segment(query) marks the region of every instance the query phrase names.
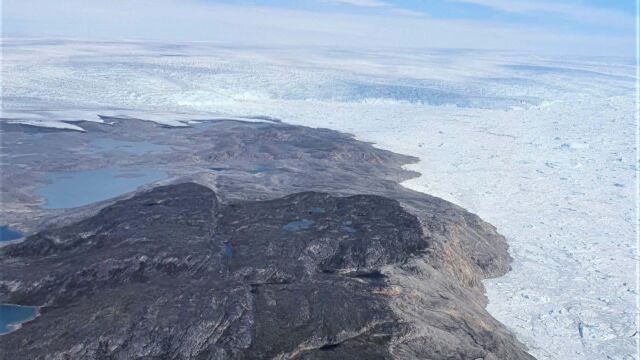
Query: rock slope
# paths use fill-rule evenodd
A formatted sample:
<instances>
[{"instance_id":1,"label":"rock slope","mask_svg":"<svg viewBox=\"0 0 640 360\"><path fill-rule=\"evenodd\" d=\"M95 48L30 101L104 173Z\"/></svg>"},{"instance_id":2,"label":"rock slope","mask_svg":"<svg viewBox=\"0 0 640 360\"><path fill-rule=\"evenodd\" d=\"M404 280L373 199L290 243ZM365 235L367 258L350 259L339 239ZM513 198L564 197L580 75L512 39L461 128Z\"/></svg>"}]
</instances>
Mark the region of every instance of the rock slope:
<instances>
[{"instance_id":1,"label":"rock slope","mask_svg":"<svg viewBox=\"0 0 640 360\"><path fill-rule=\"evenodd\" d=\"M419 219L390 198L368 195L338 197L316 192L297 193L274 200L221 204L212 190L193 182L159 187L106 207L96 215L72 225L39 233L18 244L2 248L2 282L16 284L11 292L3 288L7 302L44 306L40 317L0 339L4 353L11 359L51 358L125 359L334 358L376 358L409 357L462 359L473 358L527 359L527 355L517 344L482 312L482 302L470 297L471 293L429 264L437 256L441 266L472 286L474 277L466 278L465 271L472 271L469 264L456 264L454 249L448 250L446 244L435 245L433 233L456 231L435 219L426 224L426 234ZM412 320L410 314L420 315L420 321ZM428 256L429 251L442 254Z\"/></svg>"},{"instance_id":2,"label":"rock slope","mask_svg":"<svg viewBox=\"0 0 640 360\"><path fill-rule=\"evenodd\" d=\"M279 124L250 124L226 120L205 128L164 129L133 121L89 129L88 137L102 130L115 137L123 133L143 133L173 147L173 153L141 155L131 159L118 153L120 165L171 164L167 171L186 175L173 177L172 184L160 186L51 218L45 211L36 214L46 222L32 222L32 227L43 229L21 242L0 247L0 302L40 306L40 315L16 331L0 337L2 356L11 359L410 359L533 359L516 339L486 312L481 280L508 272L510 260L504 238L478 217L447 201L402 188L397 182L414 175L401 169L411 158L375 148L334 131ZM50 166L64 163L73 151L52 146ZM71 144L85 139L65 134ZM78 161L108 162L106 157Z\"/></svg>"}]
</instances>

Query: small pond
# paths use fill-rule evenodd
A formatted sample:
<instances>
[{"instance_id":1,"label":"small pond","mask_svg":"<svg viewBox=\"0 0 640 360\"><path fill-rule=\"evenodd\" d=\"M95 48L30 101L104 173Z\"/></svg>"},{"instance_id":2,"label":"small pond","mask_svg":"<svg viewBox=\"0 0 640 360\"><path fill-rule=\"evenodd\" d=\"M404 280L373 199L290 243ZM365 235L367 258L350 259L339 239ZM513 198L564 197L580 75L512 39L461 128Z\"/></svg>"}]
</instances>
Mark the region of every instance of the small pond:
<instances>
[{"instance_id":1,"label":"small pond","mask_svg":"<svg viewBox=\"0 0 640 360\"><path fill-rule=\"evenodd\" d=\"M352 221L350 220L345 220L347 221L342 221L340 228L342 231L350 233L355 233L358 231L353 227L352 226Z\"/></svg>"},{"instance_id":2,"label":"small pond","mask_svg":"<svg viewBox=\"0 0 640 360\"><path fill-rule=\"evenodd\" d=\"M283 229L287 230L288 231L297 231L304 230L309 228L315 223L313 220L304 219L300 220L299 220L287 223L288 224L283 225Z\"/></svg>"},{"instance_id":3,"label":"small pond","mask_svg":"<svg viewBox=\"0 0 640 360\"><path fill-rule=\"evenodd\" d=\"M0 225L0 242L9 241L21 238L23 234L10 228L6 225L2 225L1 227Z\"/></svg>"},{"instance_id":4,"label":"small pond","mask_svg":"<svg viewBox=\"0 0 640 360\"><path fill-rule=\"evenodd\" d=\"M226 243L224 246L224 248L223 253L225 257L231 257L233 253L233 249L231 243Z\"/></svg>"},{"instance_id":5,"label":"small pond","mask_svg":"<svg viewBox=\"0 0 640 360\"><path fill-rule=\"evenodd\" d=\"M24 306L8 304L0 304L0 335L8 333L17 329L18 325L31 320L34 319L37 314L37 308L28 306Z\"/></svg>"}]
</instances>

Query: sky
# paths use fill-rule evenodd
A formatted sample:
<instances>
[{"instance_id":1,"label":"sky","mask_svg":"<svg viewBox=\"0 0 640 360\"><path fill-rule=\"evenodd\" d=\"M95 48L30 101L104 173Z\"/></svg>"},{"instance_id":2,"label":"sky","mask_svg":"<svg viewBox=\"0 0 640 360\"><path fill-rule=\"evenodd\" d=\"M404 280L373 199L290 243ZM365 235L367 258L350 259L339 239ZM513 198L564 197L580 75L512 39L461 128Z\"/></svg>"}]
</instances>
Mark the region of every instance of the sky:
<instances>
[{"instance_id":1,"label":"sky","mask_svg":"<svg viewBox=\"0 0 640 360\"><path fill-rule=\"evenodd\" d=\"M632 57L635 51L635 0L342 0L127 0L2 0L2 31L5 38L18 36L94 40L154 40L171 42L206 41L217 44L247 46L318 46L340 48L450 48L507 50L538 54L592 55Z\"/></svg>"}]
</instances>

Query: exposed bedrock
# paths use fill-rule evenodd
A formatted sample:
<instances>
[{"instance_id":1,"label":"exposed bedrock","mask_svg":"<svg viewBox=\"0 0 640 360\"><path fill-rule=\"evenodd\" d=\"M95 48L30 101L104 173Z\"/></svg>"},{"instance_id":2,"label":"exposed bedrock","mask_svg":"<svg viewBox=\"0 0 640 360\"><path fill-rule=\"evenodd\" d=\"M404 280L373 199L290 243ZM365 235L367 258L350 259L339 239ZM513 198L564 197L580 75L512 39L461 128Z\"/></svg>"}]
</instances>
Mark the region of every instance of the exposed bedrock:
<instances>
[{"instance_id":1,"label":"exposed bedrock","mask_svg":"<svg viewBox=\"0 0 640 360\"><path fill-rule=\"evenodd\" d=\"M40 315L17 330L0 337L0 354L9 359L410 359L531 359L523 345L486 312L481 280L508 272L510 260L505 239L480 218L447 201L401 187L398 182L416 175L402 169L402 165L417 159L382 150L335 131L279 124L262 124L222 121L203 128L165 129L146 122L122 121L111 126L88 124L86 134L60 133L56 139L44 136L39 146L48 151L48 161L31 164L42 171L107 166L114 157L78 150L95 136L130 140L137 133L172 148L170 152L138 155L116 154L119 166L133 171L145 165L174 174L167 184L88 206L57 213L30 207L32 216L22 227L33 234L21 242L0 247L0 302L40 307ZM23 167L6 165L6 192L30 198L17 184L33 181ZM8 199L7 217L19 222L24 213L18 197ZM12 138L27 142L28 134L14 131Z\"/></svg>"},{"instance_id":2,"label":"exposed bedrock","mask_svg":"<svg viewBox=\"0 0 640 360\"><path fill-rule=\"evenodd\" d=\"M98 214L69 226L43 231L20 243L2 248L2 295L5 302L42 306L41 315L18 331L0 337L3 353L11 359L120 359L337 358L529 359L522 347L484 311L484 301L475 279L489 271L473 249L464 243L481 239L488 243L503 241L490 227L461 210L449 209L449 216L419 219L393 199L369 195L339 197L317 192L298 193L272 200L221 203L210 189L192 182L155 188L102 209Z\"/></svg>"}]
</instances>

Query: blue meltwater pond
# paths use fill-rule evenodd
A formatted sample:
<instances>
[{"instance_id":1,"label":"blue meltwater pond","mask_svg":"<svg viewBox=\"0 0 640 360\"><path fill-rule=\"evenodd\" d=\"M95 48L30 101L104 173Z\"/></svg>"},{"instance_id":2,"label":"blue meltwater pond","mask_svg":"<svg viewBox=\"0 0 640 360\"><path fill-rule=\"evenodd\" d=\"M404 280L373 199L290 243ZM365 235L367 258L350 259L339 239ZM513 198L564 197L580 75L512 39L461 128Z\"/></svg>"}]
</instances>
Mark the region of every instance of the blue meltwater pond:
<instances>
[{"instance_id":1,"label":"blue meltwater pond","mask_svg":"<svg viewBox=\"0 0 640 360\"><path fill-rule=\"evenodd\" d=\"M49 183L36 192L47 200L42 208L51 209L57 209L77 207L108 199L129 192L136 190L139 186L167 178L167 174L163 171L152 169L125 170L114 168L104 168L95 170L60 172L53 173L48 176Z\"/></svg>"},{"instance_id":2,"label":"blue meltwater pond","mask_svg":"<svg viewBox=\"0 0 640 360\"><path fill-rule=\"evenodd\" d=\"M35 318L37 314L37 308L28 306L23 306L8 304L0 304L0 335L8 333L16 329L18 325L31 320Z\"/></svg>"},{"instance_id":3,"label":"blue meltwater pond","mask_svg":"<svg viewBox=\"0 0 640 360\"><path fill-rule=\"evenodd\" d=\"M302 220L294 221L283 225L283 229L290 231L295 231L304 230L309 228L315 223L313 220L303 219Z\"/></svg>"},{"instance_id":4,"label":"blue meltwater pond","mask_svg":"<svg viewBox=\"0 0 640 360\"><path fill-rule=\"evenodd\" d=\"M21 238L23 234L10 228L6 225L2 225L1 227L0 225L0 242L7 241L9 241Z\"/></svg>"}]
</instances>

